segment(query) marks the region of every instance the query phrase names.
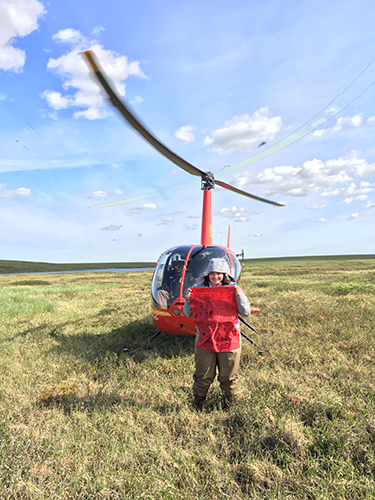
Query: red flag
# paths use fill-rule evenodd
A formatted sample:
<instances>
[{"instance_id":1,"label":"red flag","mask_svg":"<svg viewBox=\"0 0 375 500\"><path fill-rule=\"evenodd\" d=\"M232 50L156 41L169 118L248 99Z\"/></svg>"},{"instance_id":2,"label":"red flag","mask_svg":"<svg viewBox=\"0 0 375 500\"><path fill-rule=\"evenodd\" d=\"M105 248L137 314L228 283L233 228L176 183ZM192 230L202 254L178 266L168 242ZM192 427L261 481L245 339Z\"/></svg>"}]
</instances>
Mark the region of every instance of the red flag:
<instances>
[{"instance_id":1,"label":"red flag","mask_svg":"<svg viewBox=\"0 0 375 500\"><path fill-rule=\"evenodd\" d=\"M238 310L234 286L220 286L216 287L195 287L191 288L190 302L193 315L193 319L199 331L199 341L196 347L206 350L217 352L226 352L235 350L240 348L240 336L238 327L236 326L238 322Z\"/></svg>"}]
</instances>

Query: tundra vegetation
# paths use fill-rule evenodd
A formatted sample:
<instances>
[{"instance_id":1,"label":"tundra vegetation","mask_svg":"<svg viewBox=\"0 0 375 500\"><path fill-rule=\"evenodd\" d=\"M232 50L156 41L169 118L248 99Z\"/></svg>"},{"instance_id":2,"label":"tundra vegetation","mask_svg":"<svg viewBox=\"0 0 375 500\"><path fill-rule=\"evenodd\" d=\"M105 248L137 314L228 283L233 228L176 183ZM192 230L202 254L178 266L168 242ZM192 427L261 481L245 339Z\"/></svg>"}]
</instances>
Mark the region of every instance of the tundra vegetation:
<instances>
[{"instance_id":1,"label":"tundra vegetation","mask_svg":"<svg viewBox=\"0 0 375 500\"><path fill-rule=\"evenodd\" d=\"M0 276L0 499L10 499L260 499L369 499L375 497L375 257L288 259L246 261L241 283L252 304L261 310L249 320L259 333L243 330L265 349L262 355L244 339L238 404L228 411L222 411L219 387L213 386L202 414L191 409L194 338L161 335L150 343L154 330L149 308L151 271L120 273L85 273Z\"/></svg>"}]
</instances>

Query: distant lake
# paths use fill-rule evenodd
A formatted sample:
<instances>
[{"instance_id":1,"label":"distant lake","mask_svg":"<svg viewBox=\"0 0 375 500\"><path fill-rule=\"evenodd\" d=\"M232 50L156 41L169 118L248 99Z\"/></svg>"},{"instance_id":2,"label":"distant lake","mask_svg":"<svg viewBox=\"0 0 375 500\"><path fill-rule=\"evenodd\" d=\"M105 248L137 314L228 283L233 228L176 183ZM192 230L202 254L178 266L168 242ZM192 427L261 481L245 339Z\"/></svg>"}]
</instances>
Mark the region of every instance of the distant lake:
<instances>
[{"instance_id":1,"label":"distant lake","mask_svg":"<svg viewBox=\"0 0 375 500\"><path fill-rule=\"evenodd\" d=\"M54 274L77 273L82 273L105 272L128 272L145 271L152 270L155 268L150 268L123 268L103 269L83 270L61 271L49 271L41 272L37 271L33 272L6 273L0 274L1 275L14 275L18 274L22 275L37 274Z\"/></svg>"}]
</instances>

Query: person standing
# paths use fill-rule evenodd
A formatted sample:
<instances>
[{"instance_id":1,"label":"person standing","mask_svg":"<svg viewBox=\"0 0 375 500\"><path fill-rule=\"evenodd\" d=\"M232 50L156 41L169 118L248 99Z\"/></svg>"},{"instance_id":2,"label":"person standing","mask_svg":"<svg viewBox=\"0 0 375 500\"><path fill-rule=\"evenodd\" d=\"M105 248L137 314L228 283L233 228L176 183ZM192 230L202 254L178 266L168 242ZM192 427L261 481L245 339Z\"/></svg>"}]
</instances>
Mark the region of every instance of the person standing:
<instances>
[{"instance_id":1,"label":"person standing","mask_svg":"<svg viewBox=\"0 0 375 500\"><path fill-rule=\"evenodd\" d=\"M197 411L201 411L208 391L216 376L216 366L218 370L218 378L224 399L224 409L232 406L235 401L241 350L241 340L238 319L238 314L249 316L251 311L249 302L243 291L236 283L231 275L227 261L222 258L212 258L204 275L197 280L197 285L189 289L182 313L186 316L193 317L196 324L197 330L195 349L195 368L193 388L194 396L193 405Z\"/></svg>"}]
</instances>

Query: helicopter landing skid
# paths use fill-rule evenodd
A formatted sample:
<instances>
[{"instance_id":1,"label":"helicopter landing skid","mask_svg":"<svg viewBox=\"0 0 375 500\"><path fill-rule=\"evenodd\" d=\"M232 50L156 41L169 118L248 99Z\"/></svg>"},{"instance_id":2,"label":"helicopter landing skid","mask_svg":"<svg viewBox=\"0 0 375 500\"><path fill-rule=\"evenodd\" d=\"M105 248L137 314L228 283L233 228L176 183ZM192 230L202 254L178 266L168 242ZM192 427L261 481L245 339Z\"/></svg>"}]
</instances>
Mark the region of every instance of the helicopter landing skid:
<instances>
[{"instance_id":1,"label":"helicopter landing skid","mask_svg":"<svg viewBox=\"0 0 375 500\"><path fill-rule=\"evenodd\" d=\"M245 338L251 343L258 348L258 354L261 355L263 354L263 348L257 344L249 337L243 332L240 330L241 335ZM158 335L162 333L161 331L157 330L155 334L150 338L149 342L150 342L155 339ZM248 326L251 326L246 323L244 323Z\"/></svg>"},{"instance_id":2,"label":"helicopter landing skid","mask_svg":"<svg viewBox=\"0 0 375 500\"><path fill-rule=\"evenodd\" d=\"M155 334L150 338L149 342L150 342L155 339L158 335L162 333L161 331L157 330Z\"/></svg>"},{"instance_id":3,"label":"helicopter landing skid","mask_svg":"<svg viewBox=\"0 0 375 500\"><path fill-rule=\"evenodd\" d=\"M243 332L240 330L241 335L245 338L251 343L258 348L258 354L261 355L263 354L263 348L257 344L249 337Z\"/></svg>"},{"instance_id":4,"label":"helicopter landing skid","mask_svg":"<svg viewBox=\"0 0 375 500\"><path fill-rule=\"evenodd\" d=\"M257 344L249 337L243 332L240 330L241 335L258 348L258 354L261 355L263 354L263 348ZM249 328L256 333L260 333L257 330L248 323L240 316L239 315L239 320Z\"/></svg>"}]
</instances>

